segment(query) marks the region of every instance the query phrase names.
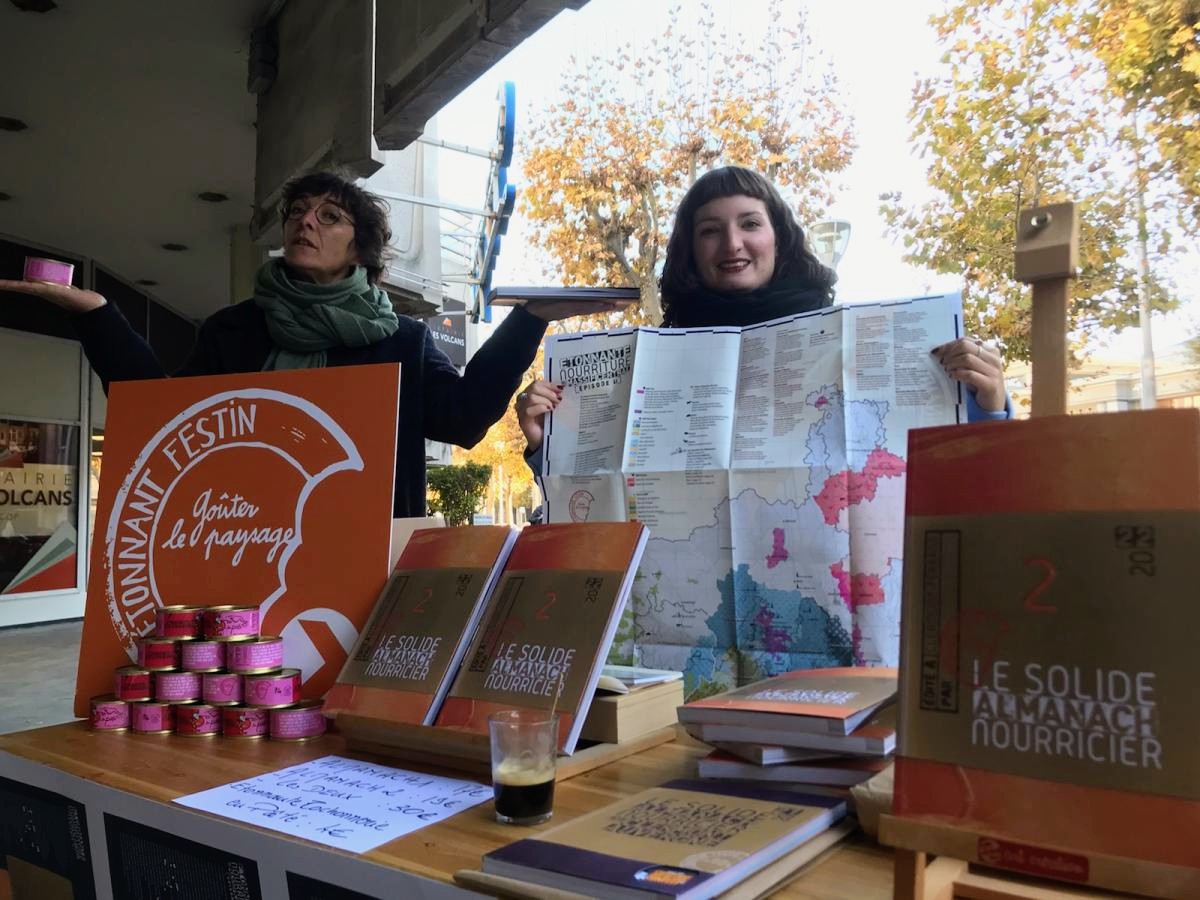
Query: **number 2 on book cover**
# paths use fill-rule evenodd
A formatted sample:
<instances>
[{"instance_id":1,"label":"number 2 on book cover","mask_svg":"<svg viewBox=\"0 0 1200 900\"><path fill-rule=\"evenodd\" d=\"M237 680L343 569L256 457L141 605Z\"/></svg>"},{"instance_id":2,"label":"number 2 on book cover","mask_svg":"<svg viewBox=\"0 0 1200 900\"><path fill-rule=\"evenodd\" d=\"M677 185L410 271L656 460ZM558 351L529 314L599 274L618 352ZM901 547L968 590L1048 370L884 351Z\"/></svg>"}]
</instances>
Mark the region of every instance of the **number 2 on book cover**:
<instances>
[{"instance_id":1,"label":"number 2 on book cover","mask_svg":"<svg viewBox=\"0 0 1200 900\"><path fill-rule=\"evenodd\" d=\"M557 593L554 591L545 591L546 603L537 610L534 618L541 621L550 620L549 610L557 601Z\"/></svg>"}]
</instances>

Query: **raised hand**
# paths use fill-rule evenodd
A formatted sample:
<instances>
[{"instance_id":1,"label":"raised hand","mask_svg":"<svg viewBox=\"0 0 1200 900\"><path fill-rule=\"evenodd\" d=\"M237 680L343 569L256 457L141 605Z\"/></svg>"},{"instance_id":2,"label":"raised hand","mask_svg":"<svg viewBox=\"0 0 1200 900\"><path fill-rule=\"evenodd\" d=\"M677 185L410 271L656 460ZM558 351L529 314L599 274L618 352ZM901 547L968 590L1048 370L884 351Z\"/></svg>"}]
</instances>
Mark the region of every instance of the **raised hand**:
<instances>
[{"instance_id":1,"label":"raised hand","mask_svg":"<svg viewBox=\"0 0 1200 900\"><path fill-rule=\"evenodd\" d=\"M11 292L25 294L44 299L69 312L78 313L86 312L104 305L107 301L101 294L69 285L19 280L0 280L0 292Z\"/></svg>"},{"instance_id":2,"label":"raised hand","mask_svg":"<svg viewBox=\"0 0 1200 900\"><path fill-rule=\"evenodd\" d=\"M533 315L547 322L578 316L610 312L623 308L626 304L606 301L552 300L537 299L525 302L523 308Z\"/></svg>"},{"instance_id":3,"label":"raised hand","mask_svg":"<svg viewBox=\"0 0 1200 900\"><path fill-rule=\"evenodd\" d=\"M544 434L544 422L545 414L554 410L562 400L562 385L555 385L537 378L518 393L514 405L518 419L518 423L525 437L530 450L536 450L541 446Z\"/></svg>"},{"instance_id":4,"label":"raised hand","mask_svg":"<svg viewBox=\"0 0 1200 900\"><path fill-rule=\"evenodd\" d=\"M1005 408L1006 394L1004 379L1004 361L999 351L979 339L966 337L935 347L931 352L952 379L962 382L975 396L976 401L981 409L994 412Z\"/></svg>"}]
</instances>

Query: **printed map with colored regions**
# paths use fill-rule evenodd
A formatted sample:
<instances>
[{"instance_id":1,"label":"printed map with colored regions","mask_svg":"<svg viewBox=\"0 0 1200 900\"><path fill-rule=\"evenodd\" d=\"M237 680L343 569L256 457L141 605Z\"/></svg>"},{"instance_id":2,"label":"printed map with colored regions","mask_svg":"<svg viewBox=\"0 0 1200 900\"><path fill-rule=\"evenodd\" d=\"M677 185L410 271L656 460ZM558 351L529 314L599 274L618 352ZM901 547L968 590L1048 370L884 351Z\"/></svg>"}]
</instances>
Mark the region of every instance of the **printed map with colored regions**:
<instances>
[{"instance_id":1,"label":"printed map with colored regions","mask_svg":"<svg viewBox=\"0 0 1200 900\"><path fill-rule=\"evenodd\" d=\"M678 518L692 526L685 535L651 536L610 660L684 671L688 697L704 696L753 680L793 669L830 666L898 664L906 423L891 422L890 403L870 400L846 402L839 386L826 385L804 397L810 417L802 468L779 469L657 475L653 485L660 520L673 507ZM637 496L636 478L629 479L631 495Z\"/></svg>"}]
</instances>

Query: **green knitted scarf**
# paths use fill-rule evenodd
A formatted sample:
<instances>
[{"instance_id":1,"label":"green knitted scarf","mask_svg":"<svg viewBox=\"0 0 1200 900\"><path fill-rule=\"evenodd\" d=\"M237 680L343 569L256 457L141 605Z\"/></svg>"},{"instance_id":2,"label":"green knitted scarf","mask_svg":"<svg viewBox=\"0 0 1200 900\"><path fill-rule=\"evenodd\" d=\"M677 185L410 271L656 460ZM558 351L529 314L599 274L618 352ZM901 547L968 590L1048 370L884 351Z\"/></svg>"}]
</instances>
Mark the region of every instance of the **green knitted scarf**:
<instances>
[{"instance_id":1,"label":"green knitted scarf","mask_svg":"<svg viewBox=\"0 0 1200 900\"><path fill-rule=\"evenodd\" d=\"M327 363L327 350L337 347L364 347L390 336L398 328L398 319L385 292L368 282L366 269L356 266L347 278L331 284L322 284L294 279L282 260L270 260L257 271L254 301L264 312L269 333L275 345L262 370L310 368L324 367Z\"/></svg>"}]
</instances>

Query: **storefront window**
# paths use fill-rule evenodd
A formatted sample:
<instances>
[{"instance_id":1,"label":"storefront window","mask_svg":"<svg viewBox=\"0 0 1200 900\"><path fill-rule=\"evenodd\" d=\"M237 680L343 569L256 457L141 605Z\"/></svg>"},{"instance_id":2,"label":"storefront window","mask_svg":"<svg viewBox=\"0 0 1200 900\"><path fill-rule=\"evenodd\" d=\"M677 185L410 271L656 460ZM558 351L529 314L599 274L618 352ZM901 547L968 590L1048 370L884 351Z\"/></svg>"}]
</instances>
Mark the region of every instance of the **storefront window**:
<instances>
[{"instance_id":1,"label":"storefront window","mask_svg":"<svg viewBox=\"0 0 1200 900\"><path fill-rule=\"evenodd\" d=\"M79 426L73 425L0 418L0 595L75 588L77 583L77 539Z\"/></svg>"}]
</instances>

